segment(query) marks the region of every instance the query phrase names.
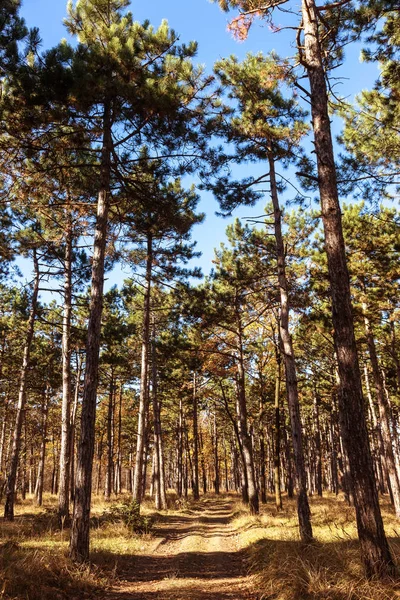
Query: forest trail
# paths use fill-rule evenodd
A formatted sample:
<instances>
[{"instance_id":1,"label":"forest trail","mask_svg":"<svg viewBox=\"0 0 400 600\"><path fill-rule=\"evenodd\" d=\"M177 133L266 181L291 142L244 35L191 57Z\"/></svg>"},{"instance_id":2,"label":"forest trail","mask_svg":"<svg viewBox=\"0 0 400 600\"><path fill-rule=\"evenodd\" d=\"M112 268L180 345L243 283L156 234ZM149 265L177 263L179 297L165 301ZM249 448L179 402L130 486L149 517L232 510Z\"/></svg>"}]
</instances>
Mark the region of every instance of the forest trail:
<instances>
[{"instance_id":1,"label":"forest trail","mask_svg":"<svg viewBox=\"0 0 400 600\"><path fill-rule=\"evenodd\" d=\"M251 589L250 579L246 574L245 556L239 545L238 533L231 525L232 515L232 503L225 499L220 500L214 498L200 501L196 507L182 515L165 515L156 524L155 535L160 541L151 555L139 554L132 556L119 572L122 580L106 595L106 600L256 600L257 596Z\"/></svg>"}]
</instances>

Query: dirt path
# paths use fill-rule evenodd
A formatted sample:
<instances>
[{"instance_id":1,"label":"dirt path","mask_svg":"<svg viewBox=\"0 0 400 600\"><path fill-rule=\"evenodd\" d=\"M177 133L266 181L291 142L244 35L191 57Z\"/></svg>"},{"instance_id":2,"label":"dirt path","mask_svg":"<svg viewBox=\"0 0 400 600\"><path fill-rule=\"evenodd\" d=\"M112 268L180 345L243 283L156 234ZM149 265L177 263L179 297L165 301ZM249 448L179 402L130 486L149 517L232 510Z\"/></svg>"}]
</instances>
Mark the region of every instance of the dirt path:
<instances>
[{"instance_id":1,"label":"dirt path","mask_svg":"<svg viewBox=\"0 0 400 600\"><path fill-rule=\"evenodd\" d=\"M257 596L252 592L249 578L246 577L244 555L238 548L237 532L231 527L232 507L229 501L212 499L202 501L195 510L187 511L183 516L172 516L166 515L157 524L155 534L160 540L151 555L140 554L130 557L129 564L124 564L121 575L123 581L116 585L106 599L109 600L256 600Z\"/></svg>"}]
</instances>

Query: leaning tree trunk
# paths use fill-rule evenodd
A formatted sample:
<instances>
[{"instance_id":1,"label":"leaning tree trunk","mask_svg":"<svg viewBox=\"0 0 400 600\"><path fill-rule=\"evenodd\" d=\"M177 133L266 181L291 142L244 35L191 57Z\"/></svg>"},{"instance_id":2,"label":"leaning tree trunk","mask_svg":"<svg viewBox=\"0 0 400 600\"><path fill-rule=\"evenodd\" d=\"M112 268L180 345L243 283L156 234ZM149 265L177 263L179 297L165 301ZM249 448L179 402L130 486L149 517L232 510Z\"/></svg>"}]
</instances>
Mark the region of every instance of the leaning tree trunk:
<instances>
[{"instance_id":1,"label":"leaning tree trunk","mask_svg":"<svg viewBox=\"0 0 400 600\"><path fill-rule=\"evenodd\" d=\"M70 340L72 307L72 247L73 233L72 229L71 214L67 214L67 225L64 261L64 302L62 332L62 387L61 428L60 462L59 485L58 508L58 516L61 523L69 519L70 474L71 470L71 452L74 450L71 447L71 425L70 421L71 403L71 344Z\"/></svg>"},{"instance_id":2,"label":"leaning tree trunk","mask_svg":"<svg viewBox=\"0 0 400 600\"><path fill-rule=\"evenodd\" d=\"M112 146L111 127L111 108L108 102L104 102L103 127L104 127L100 176L101 182L97 205L97 215L92 266L91 292L86 350L86 360L81 417L81 427L76 469L74 507L70 546L70 557L76 562L81 563L89 560L89 534L93 460L95 441L96 400L97 394L101 323L103 304L105 259L105 253L107 240L108 216L110 201L111 155Z\"/></svg>"},{"instance_id":3,"label":"leaning tree trunk","mask_svg":"<svg viewBox=\"0 0 400 600\"><path fill-rule=\"evenodd\" d=\"M144 485L143 478L143 457L145 444L146 428L146 419L148 400L148 374L149 352L150 316L151 283L152 277L153 250L152 245L152 235L148 233L147 242L146 268L142 331L142 341L140 391L138 416L137 437L136 458L133 485L133 500L140 505L142 498Z\"/></svg>"},{"instance_id":4,"label":"leaning tree trunk","mask_svg":"<svg viewBox=\"0 0 400 600\"><path fill-rule=\"evenodd\" d=\"M286 273L284 244L282 235L281 214L277 191L274 159L270 153L269 158L271 196L274 213L274 222L278 272L278 280L280 292L280 339L285 368L286 384L286 389L291 426L294 455L298 488L297 504L300 535L303 542L310 542L313 538L307 493L306 474L304 460L298 390L296 367L292 340L289 328L289 300Z\"/></svg>"},{"instance_id":5,"label":"leaning tree trunk","mask_svg":"<svg viewBox=\"0 0 400 600\"><path fill-rule=\"evenodd\" d=\"M314 0L302 0L302 10L304 41L304 48L300 49L301 59L307 71L310 87L312 121L318 172L318 179L332 302L332 316L340 382L339 405L343 439L349 462L357 524L363 562L368 576L382 576L394 573L394 564L385 534L379 505L367 430L365 410L355 337L351 301L349 276L346 259L331 132L325 74L320 46L317 9Z\"/></svg>"},{"instance_id":6,"label":"leaning tree trunk","mask_svg":"<svg viewBox=\"0 0 400 600\"><path fill-rule=\"evenodd\" d=\"M33 255L34 271L35 277L29 317L25 342L21 372L20 371L18 401L13 434L11 454L6 485L6 498L4 512L4 519L11 521L14 519L14 507L16 482L21 442L22 425L24 416L26 397L26 388L27 378L30 361L30 354L34 333L34 328L37 310L40 277L38 261L36 249L33 249Z\"/></svg>"}]
</instances>

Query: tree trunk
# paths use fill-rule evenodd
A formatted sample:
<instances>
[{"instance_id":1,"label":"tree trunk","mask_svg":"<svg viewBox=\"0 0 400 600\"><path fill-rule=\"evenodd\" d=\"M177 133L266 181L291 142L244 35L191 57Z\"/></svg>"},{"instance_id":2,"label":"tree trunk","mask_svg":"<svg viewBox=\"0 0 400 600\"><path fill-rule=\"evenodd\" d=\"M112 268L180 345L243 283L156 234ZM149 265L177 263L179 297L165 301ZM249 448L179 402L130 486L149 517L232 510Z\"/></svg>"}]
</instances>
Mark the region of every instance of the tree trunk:
<instances>
[{"instance_id":1,"label":"tree trunk","mask_svg":"<svg viewBox=\"0 0 400 600\"><path fill-rule=\"evenodd\" d=\"M243 469L247 485L249 509L251 514L258 514L259 510L259 500L255 477L253 453L251 438L248 430L246 397L245 384L245 376L242 339L242 334L239 311L237 306L238 328L238 346L239 354L237 364L238 376L237 380L238 398L238 403L239 431L241 440L243 457Z\"/></svg>"},{"instance_id":2,"label":"tree trunk","mask_svg":"<svg viewBox=\"0 0 400 600\"><path fill-rule=\"evenodd\" d=\"M280 457L280 414L280 397L281 375L281 359L278 345L276 345L276 357L277 361L276 368L275 391L275 423L274 458L274 476L275 498L276 507L278 511L282 510L281 478Z\"/></svg>"},{"instance_id":3,"label":"tree trunk","mask_svg":"<svg viewBox=\"0 0 400 600\"><path fill-rule=\"evenodd\" d=\"M80 354L77 360L76 379L74 395L74 400L72 410L70 425L70 455L71 459L70 463L70 496L71 502L74 502L75 492L75 437L76 423L80 386L81 380L82 364L82 360Z\"/></svg>"},{"instance_id":4,"label":"tree trunk","mask_svg":"<svg viewBox=\"0 0 400 600\"><path fill-rule=\"evenodd\" d=\"M315 480L315 485L318 496L322 497L323 493L322 472L322 461L321 438L320 424L319 407L319 398L316 390L315 389L314 398L314 426L315 430L314 434L315 452L316 466L315 464L316 475Z\"/></svg>"},{"instance_id":5,"label":"tree trunk","mask_svg":"<svg viewBox=\"0 0 400 600\"><path fill-rule=\"evenodd\" d=\"M313 538L310 510L308 505L306 476L302 440L302 431L300 415L296 366L291 335L289 329L289 313L290 309L286 273L284 244L282 235L281 214L278 197L276 181L274 159L270 153L269 158L271 196L274 213L274 222L278 272L278 280L280 292L280 339L285 368L286 384L286 389L292 433L292 439L298 488L297 504L300 535L303 542L310 542Z\"/></svg>"},{"instance_id":6,"label":"tree trunk","mask_svg":"<svg viewBox=\"0 0 400 600\"><path fill-rule=\"evenodd\" d=\"M10 400L9 395L8 391L4 402L3 415L0 438L0 476L3 481L3 474L4 452L5 444L8 419L7 420Z\"/></svg>"},{"instance_id":7,"label":"tree trunk","mask_svg":"<svg viewBox=\"0 0 400 600\"><path fill-rule=\"evenodd\" d=\"M395 512L397 517L400 518L400 487L393 449L393 442L390 427L390 408L387 402L384 389L376 351L375 342L368 317L366 313L367 308L364 302L363 306L364 314L364 322L368 348L378 403L379 412L380 430L381 430L385 461L388 474Z\"/></svg>"},{"instance_id":8,"label":"tree trunk","mask_svg":"<svg viewBox=\"0 0 400 600\"><path fill-rule=\"evenodd\" d=\"M46 446L47 440L47 424L48 420L49 400L49 389L46 388L44 395L44 400L42 410L42 423L41 429L42 437L41 441L39 463L35 493L37 506L42 506L43 502L44 473L45 465Z\"/></svg>"},{"instance_id":9,"label":"tree trunk","mask_svg":"<svg viewBox=\"0 0 400 600\"><path fill-rule=\"evenodd\" d=\"M261 372L259 377L261 389L260 388L259 431L259 441L260 455L259 459L260 471L259 479L260 485L260 493L261 503L265 504L267 501L267 492L266 469L265 441L264 428L264 412L265 408L264 393L264 387L263 378Z\"/></svg>"},{"instance_id":10,"label":"tree trunk","mask_svg":"<svg viewBox=\"0 0 400 600\"><path fill-rule=\"evenodd\" d=\"M200 442L201 462L202 472L202 476L203 494L205 495L207 492L207 480L205 464L204 450L202 434L201 429L200 430L199 440Z\"/></svg>"},{"instance_id":11,"label":"tree trunk","mask_svg":"<svg viewBox=\"0 0 400 600\"><path fill-rule=\"evenodd\" d=\"M193 500L199 500L200 496L199 491L199 470L198 447L198 408L196 371L193 374L193 469L194 473L193 480Z\"/></svg>"},{"instance_id":12,"label":"tree trunk","mask_svg":"<svg viewBox=\"0 0 400 600\"><path fill-rule=\"evenodd\" d=\"M110 500L112 491L113 471L114 464L113 463L114 454L113 449L113 441L114 443L113 434L114 406L114 372L112 368L111 372L111 376L109 394L107 416L107 466L104 496L106 501Z\"/></svg>"},{"instance_id":13,"label":"tree trunk","mask_svg":"<svg viewBox=\"0 0 400 600\"><path fill-rule=\"evenodd\" d=\"M71 461L71 444L70 423L71 401L71 347L70 338L72 307L72 242L73 238L72 223L72 218L71 214L67 214L67 221L66 240L64 260L64 302L62 332L62 387L61 428L60 467L59 491L58 502L58 514L60 522L64 523L69 520L70 481Z\"/></svg>"},{"instance_id":14,"label":"tree trunk","mask_svg":"<svg viewBox=\"0 0 400 600\"><path fill-rule=\"evenodd\" d=\"M178 431L178 435L177 442L178 440L177 455L177 489L178 497L181 497L183 492L183 409L182 396L179 399L179 408Z\"/></svg>"},{"instance_id":15,"label":"tree trunk","mask_svg":"<svg viewBox=\"0 0 400 600\"><path fill-rule=\"evenodd\" d=\"M215 475L214 484L214 490L216 495L219 495L220 491L220 481L219 458L219 439L217 425L216 412L214 409L213 424L213 429L214 451L214 471Z\"/></svg>"},{"instance_id":16,"label":"tree trunk","mask_svg":"<svg viewBox=\"0 0 400 600\"><path fill-rule=\"evenodd\" d=\"M24 349L22 367L20 372L18 401L14 428L11 455L6 487L6 498L4 512L4 516L5 520L12 521L14 518L14 507L16 482L21 442L22 425L23 423L26 399L26 387L28 371L29 369L31 348L34 335L34 328L37 309L40 275L36 248L33 252L34 275L35 273L34 283Z\"/></svg>"},{"instance_id":17,"label":"tree trunk","mask_svg":"<svg viewBox=\"0 0 400 600\"><path fill-rule=\"evenodd\" d=\"M102 310L103 306L105 259L105 253L107 241L108 215L110 200L111 155L112 146L111 127L111 106L105 101L103 117L103 139L100 177L101 181L97 205L97 215L92 264L92 272L89 317L86 350L86 359L81 418L81 428L77 459L73 519L71 531L70 554L73 561L80 563L89 560L89 531L92 485L92 476L95 436L96 405Z\"/></svg>"},{"instance_id":18,"label":"tree trunk","mask_svg":"<svg viewBox=\"0 0 400 600\"><path fill-rule=\"evenodd\" d=\"M122 488L122 411L123 389L123 384L121 383L119 391L118 419L117 438L116 468L115 471L115 492L117 495L121 494Z\"/></svg>"},{"instance_id":19,"label":"tree trunk","mask_svg":"<svg viewBox=\"0 0 400 600\"><path fill-rule=\"evenodd\" d=\"M136 458L134 474L133 489L133 500L140 505L143 494L143 490L145 483L142 479L143 475L143 460L145 443L146 427L146 419L148 400L148 374L149 352L150 315L151 286L153 257L152 238L151 234L148 234L147 239L146 273L145 278L145 286L143 310L142 337L141 369L140 390L138 418Z\"/></svg>"},{"instance_id":20,"label":"tree trunk","mask_svg":"<svg viewBox=\"0 0 400 600\"><path fill-rule=\"evenodd\" d=\"M385 534L379 505L369 444L359 365L354 331L349 278L346 260L333 149L329 116L326 83L319 38L317 9L314 0L302 0L302 9L304 40L304 50L301 50L302 61L307 71L310 85L312 121L318 170L318 178L332 302L332 313L335 345L337 356L340 381L339 406L341 414L341 426L344 443L349 461L358 531L361 547L362 558L368 576L382 576L394 573L394 564Z\"/></svg>"},{"instance_id":21,"label":"tree trunk","mask_svg":"<svg viewBox=\"0 0 400 600\"><path fill-rule=\"evenodd\" d=\"M157 376L156 331L154 317L153 320L152 347L152 399L153 411L154 433L153 467L153 490L155 502L155 508L158 510L167 508L162 502L161 485L160 445L160 429L158 399Z\"/></svg>"}]
</instances>

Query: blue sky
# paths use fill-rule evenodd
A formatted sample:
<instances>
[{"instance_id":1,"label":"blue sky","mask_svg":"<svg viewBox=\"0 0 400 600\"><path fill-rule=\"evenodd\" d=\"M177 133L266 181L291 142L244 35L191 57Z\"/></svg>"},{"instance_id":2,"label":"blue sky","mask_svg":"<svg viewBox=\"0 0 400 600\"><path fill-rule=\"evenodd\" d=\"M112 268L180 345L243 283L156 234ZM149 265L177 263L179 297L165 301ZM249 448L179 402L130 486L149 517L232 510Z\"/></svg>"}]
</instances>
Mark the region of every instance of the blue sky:
<instances>
[{"instance_id":1,"label":"blue sky","mask_svg":"<svg viewBox=\"0 0 400 600\"><path fill-rule=\"evenodd\" d=\"M163 19L167 19L170 26L179 34L181 42L196 40L199 45L197 62L205 65L210 73L215 61L232 53L242 59L247 52L262 52L267 53L274 50L284 57L292 56L295 52L293 47L294 31L289 30L274 34L265 23L257 22L253 26L247 40L242 43L236 42L227 30L227 23L232 16L221 12L218 5L205 0L149 0L138 2L133 1L130 8L135 18L140 21L147 19L156 27ZM58 43L66 34L62 21L66 11L66 0L23 0L21 13L30 27L37 26L40 31L43 49L48 48ZM202 258L196 261L206 275L212 266L213 249L224 239L225 228L232 219L222 219L214 214L219 207L209 194L203 194L200 208L207 216L205 222L194 229L193 237L198 243L198 248L202 253ZM336 88L337 92L350 100L363 89L372 87L378 74L375 66L359 62L360 46L354 45L347 48L345 64L334 75L343 79ZM253 208L243 207L235 212L234 217L261 215L265 201ZM118 271L110 276L109 283L119 283L122 275ZM283 26L285 17L284 13L278 13L275 24ZM252 164L241 170L251 175ZM335 123L336 134L339 130L339 124Z\"/></svg>"}]
</instances>

